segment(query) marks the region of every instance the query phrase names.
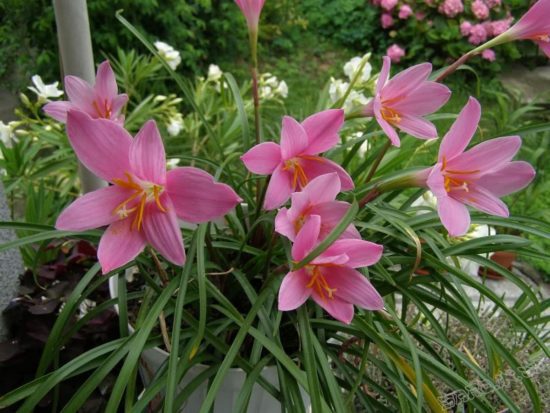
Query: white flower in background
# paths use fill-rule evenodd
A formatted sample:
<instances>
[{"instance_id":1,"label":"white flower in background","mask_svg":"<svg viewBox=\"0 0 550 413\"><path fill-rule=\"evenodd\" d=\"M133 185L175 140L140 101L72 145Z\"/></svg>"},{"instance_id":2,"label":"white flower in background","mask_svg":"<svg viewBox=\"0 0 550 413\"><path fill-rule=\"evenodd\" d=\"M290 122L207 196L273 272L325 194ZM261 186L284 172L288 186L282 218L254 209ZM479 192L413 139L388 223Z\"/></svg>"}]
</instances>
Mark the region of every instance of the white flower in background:
<instances>
[{"instance_id":1,"label":"white flower in background","mask_svg":"<svg viewBox=\"0 0 550 413\"><path fill-rule=\"evenodd\" d=\"M329 88L329 96L332 104L336 102L342 98L349 87L349 83L345 82L340 79L331 78L331 82Z\"/></svg>"},{"instance_id":2,"label":"white flower in background","mask_svg":"<svg viewBox=\"0 0 550 413\"><path fill-rule=\"evenodd\" d=\"M179 166L179 164L181 160L180 158L172 158L167 160L167 165L168 169L173 169Z\"/></svg>"},{"instance_id":3,"label":"white flower in background","mask_svg":"<svg viewBox=\"0 0 550 413\"><path fill-rule=\"evenodd\" d=\"M182 113L177 113L171 117L168 122L167 127L167 132L172 136L177 136L182 131L183 127L183 118L181 114Z\"/></svg>"},{"instance_id":4,"label":"white flower in background","mask_svg":"<svg viewBox=\"0 0 550 413\"><path fill-rule=\"evenodd\" d=\"M167 98L166 96L162 95L157 95L156 97L155 95L154 102L162 102L166 100Z\"/></svg>"},{"instance_id":5,"label":"white flower in background","mask_svg":"<svg viewBox=\"0 0 550 413\"><path fill-rule=\"evenodd\" d=\"M350 112L354 109L360 108L366 105L370 101L367 97L358 91L352 90L348 96L344 104L343 108L346 112Z\"/></svg>"},{"instance_id":6,"label":"white flower in background","mask_svg":"<svg viewBox=\"0 0 550 413\"><path fill-rule=\"evenodd\" d=\"M172 70L175 70L181 62L181 58L180 53L171 46L166 43L159 41L155 41L154 45L157 49L160 55L168 64Z\"/></svg>"},{"instance_id":7,"label":"white flower in background","mask_svg":"<svg viewBox=\"0 0 550 413\"><path fill-rule=\"evenodd\" d=\"M270 86L261 86L259 89L259 95L260 99L263 99L268 100L273 98L274 97L272 89Z\"/></svg>"},{"instance_id":8,"label":"white flower in background","mask_svg":"<svg viewBox=\"0 0 550 413\"><path fill-rule=\"evenodd\" d=\"M0 141L7 147L11 147L12 145L13 135L13 131L11 126L0 121Z\"/></svg>"},{"instance_id":9,"label":"white flower in background","mask_svg":"<svg viewBox=\"0 0 550 413\"><path fill-rule=\"evenodd\" d=\"M51 84L45 84L39 75L35 75L31 77L34 87L32 86L28 87L28 89L35 93L38 97L38 101L42 103L48 102L50 98L57 98L63 95L65 93L58 88L59 82L55 82Z\"/></svg>"},{"instance_id":10,"label":"white flower in background","mask_svg":"<svg viewBox=\"0 0 550 413\"><path fill-rule=\"evenodd\" d=\"M79 306L77 317L79 319L83 318L86 314L95 308L97 304L96 302L88 299L84 299Z\"/></svg>"},{"instance_id":11,"label":"white flower in background","mask_svg":"<svg viewBox=\"0 0 550 413\"><path fill-rule=\"evenodd\" d=\"M219 66L218 66L214 64L210 64L208 70L208 74L207 81L218 82L220 81L223 75L223 73Z\"/></svg>"},{"instance_id":12,"label":"white flower in background","mask_svg":"<svg viewBox=\"0 0 550 413\"><path fill-rule=\"evenodd\" d=\"M437 199L431 191L426 191L422 196L418 198L413 202L411 206L413 207L417 207L421 206L428 207L435 209L437 208Z\"/></svg>"},{"instance_id":13,"label":"white flower in background","mask_svg":"<svg viewBox=\"0 0 550 413\"><path fill-rule=\"evenodd\" d=\"M276 93L280 96L285 99L288 97L288 87L285 81L284 80L280 82L276 90Z\"/></svg>"},{"instance_id":14,"label":"white flower in background","mask_svg":"<svg viewBox=\"0 0 550 413\"><path fill-rule=\"evenodd\" d=\"M279 98L286 99L288 96L288 86L284 80L281 81L275 76L270 73L265 73L260 76L259 87L259 95L261 99L267 100Z\"/></svg>"},{"instance_id":15,"label":"white flower in background","mask_svg":"<svg viewBox=\"0 0 550 413\"><path fill-rule=\"evenodd\" d=\"M350 60L345 64L343 69L345 74L351 81L356 75L360 67L362 60L365 59L367 60L363 68L361 75L358 79L358 84L366 83L370 79L372 71L372 67L368 61L370 57L370 52L363 57L355 57Z\"/></svg>"}]
</instances>

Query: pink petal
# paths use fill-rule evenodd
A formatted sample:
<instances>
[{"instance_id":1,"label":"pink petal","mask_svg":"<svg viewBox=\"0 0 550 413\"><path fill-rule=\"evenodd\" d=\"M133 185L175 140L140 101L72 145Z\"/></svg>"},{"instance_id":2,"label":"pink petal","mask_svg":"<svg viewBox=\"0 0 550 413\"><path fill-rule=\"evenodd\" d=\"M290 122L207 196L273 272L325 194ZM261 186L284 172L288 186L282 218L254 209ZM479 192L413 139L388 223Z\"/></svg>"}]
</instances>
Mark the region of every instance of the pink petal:
<instances>
[{"instance_id":1,"label":"pink petal","mask_svg":"<svg viewBox=\"0 0 550 413\"><path fill-rule=\"evenodd\" d=\"M364 116L369 117L374 117L374 99L371 99L363 108L363 112Z\"/></svg>"},{"instance_id":2,"label":"pink petal","mask_svg":"<svg viewBox=\"0 0 550 413\"><path fill-rule=\"evenodd\" d=\"M416 89L394 104L389 105L399 113L405 113L412 115L422 116L433 113L440 109L449 99L451 95L450 89L444 85L436 82L429 81L425 81Z\"/></svg>"},{"instance_id":3,"label":"pink petal","mask_svg":"<svg viewBox=\"0 0 550 413\"><path fill-rule=\"evenodd\" d=\"M521 146L521 138L518 136L504 137L493 139L483 142L458 156L448 163L447 170L460 171L473 171L477 170L483 172L489 172L495 169L499 169L511 160L516 154Z\"/></svg>"},{"instance_id":4,"label":"pink petal","mask_svg":"<svg viewBox=\"0 0 550 413\"><path fill-rule=\"evenodd\" d=\"M521 161L515 161L507 164L503 167L489 174L484 175L475 183L478 185L489 190L494 195L500 197L513 193L522 189L529 185L534 178L536 174L535 170L529 163Z\"/></svg>"},{"instance_id":5,"label":"pink petal","mask_svg":"<svg viewBox=\"0 0 550 413\"><path fill-rule=\"evenodd\" d=\"M128 95L124 94L122 94L115 96L111 101L111 109L113 114L118 114L127 102L129 98L128 99Z\"/></svg>"},{"instance_id":6,"label":"pink petal","mask_svg":"<svg viewBox=\"0 0 550 413\"><path fill-rule=\"evenodd\" d=\"M311 209L311 202L308 194L304 192L295 192L291 194L291 206L288 210L288 218L291 222L295 222L302 217L303 214L307 212Z\"/></svg>"},{"instance_id":7,"label":"pink petal","mask_svg":"<svg viewBox=\"0 0 550 413\"><path fill-rule=\"evenodd\" d=\"M60 230L75 231L83 231L108 225L118 220L118 216L113 210L131 196L131 191L125 190L117 186L109 186L86 194L80 197L67 207L59 216L56 223L56 228Z\"/></svg>"},{"instance_id":8,"label":"pink petal","mask_svg":"<svg viewBox=\"0 0 550 413\"><path fill-rule=\"evenodd\" d=\"M49 102L43 107L43 111L49 116L58 121L66 124L67 118L67 112L74 106L70 102L64 101L57 101L55 102Z\"/></svg>"},{"instance_id":9,"label":"pink petal","mask_svg":"<svg viewBox=\"0 0 550 413\"><path fill-rule=\"evenodd\" d=\"M443 139L440 148L438 161L442 162L444 157L448 161L461 154L468 145L475 133L481 116L481 107L478 101L474 98L470 97L468 102L462 110L448 132Z\"/></svg>"},{"instance_id":10,"label":"pink petal","mask_svg":"<svg viewBox=\"0 0 550 413\"><path fill-rule=\"evenodd\" d=\"M381 310L384 306L384 301L380 295L367 278L357 271L348 267L331 267L322 270L326 280L331 288L336 288L335 296L347 302L351 303L368 310Z\"/></svg>"},{"instance_id":11,"label":"pink petal","mask_svg":"<svg viewBox=\"0 0 550 413\"><path fill-rule=\"evenodd\" d=\"M161 211L154 202L150 202L146 207L143 222L143 231L146 239L153 247L169 261L176 265L183 266L185 262L185 254L182 237L174 208L167 195L161 197L161 204L166 208L166 212Z\"/></svg>"},{"instance_id":12,"label":"pink petal","mask_svg":"<svg viewBox=\"0 0 550 413\"><path fill-rule=\"evenodd\" d=\"M310 214L315 215L319 215L321 218L321 229L320 238L325 238L340 222L351 206L349 203L341 201L331 201L312 206L309 211ZM361 238L356 228L352 225L350 225L341 236L341 238Z\"/></svg>"},{"instance_id":13,"label":"pink petal","mask_svg":"<svg viewBox=\"0 0 550 413\"><path fill-rule=\"evenodd\" d=\"M300 162L305 173L309 181L310 181L319 176L332 173L337 173L341 184L341 191L347 191L353 189L354 185L353 181L346 171L342 167L326 158L317 157L306 158L302 158Z\"/></svg>"},{"instance_id":14,"label":"pink petal","mask_svg":"<svg viewBox=\"0 0 550 413\"><path fill-rule=\"evenodd\" d=\"M359 239L339 239L327 248L321 255L333 255L346 254L349 259L345 266L355 268L370 266L378 262L382 256L383 249L382 245L377 244Z\"/></svg>"},{"instance_id":15,"label":"pink petal","mask_svg":"<svg viewBox=\"0 0 550 413\"><path fill-rule=\"evenodd\" d=\"M267 210L272 210L277 208L284 204L289 198L293 191L292 184L292 177L290 173L283 169L280 164L275 170L272 175L267 188L265 199L263 207Z\"/></svg>"},{"instance_id":16,"label":"pink petal","mask_svg":"<svg viewBox=\"0 0 550 413\"><path fill-rule=\"evenodd\" d=\"M273 142L266 142L255 146L243 155L241 159L249 171L257 174L266 175L271 174L281 162L281 149L279 145Z\"/></svg>"},{"instance_id":17,"label":"pink petal","mask_svg":"<svg viewBox=\"0 0 550 413\"><path fill-rule=\"evenodd\" d=\"M335 200L336 196L340 193L341 187L341 183L337 173L329 173L327 174L321 175L311 180L302 190L308 197L311 204L317 204Z\"/></svg>"},{"instance_id":18,"label":"pink petal","mask_svg":"<svg viewBox=\"0 0 550 413\"><path fill-rule=\"evenodd\" d=\"M340 137L338 134L344 123L345 116L343 109L333 109L320 112L309 117L302 122L302 125L306 132L308 138L309 144L305 152L305 154L313 155L324 152L334 147L340 141Z\"/></svg>"},{"instance_id":19,"label":"pink petal","mask_svg":"<svg viewBox=\"0 0 550 413\"><path fill-rule=\"evenodd\" d=\"M69 110L67 121L67 133L71 144L81 162L96 175L103 179L110 181L115 178L123 178L125 173L131 171L129 160L129 154L132 138L126 130L112 121L103 119L93 119L83 112Z\"/></svg>"},{"instance_id":20,"label":"pink petal","mask_svg":"<svg viewBox=\"0 0 550 413\"><path fill-rule=\"evenodd\" d=\"M400 121L396 126L403 131L417 138L424 139L436 139L438 136L436 128L434 124L426 120L421 117L405 114L400 114Z\"/></svg>"},{"instance_id":21,"label":"pink petal","mask_svg":"<svg viewBox=\"0 0 550 413\"><path fill-rule=\"evenodd\" d=\"M490 190L484 188L473 184L469 186L469 191L457 191L452 193L453 198L463 203L471 206L486 213L503 217L509 217L509 212L507 206L497 197L490 192Z\"/></svg>"},{"instance_id":22,"label":"pink petal","mask_svg":"<svg viewBox=\"0 0 550 413\"><path fill-rule=\"evenodd\" d=\"M65 89L71 103L77 108L93 116L97 112L93 105L94 100L96 97L94 89L85 81L75 76L70 75L65 77L65 84L64 82Z\"/></svg>"},{"instance_id":23,"label":"pink petal","mask_svg":"<svg viewBox=\"0 0 550 413\"><path fill-rule=\"evenodd\" d=\"M542 52L546 54L546 56L550 58L550 42L539 41L535 42L537 43Z\"/></svg>"},{"instance_id":24,"label":"pink petal","mask_svg":"<svg viewBox=\"0 0 550 413\"><path fill-rule=\"evenodd\" d=\"M111 100L115 96L117 95L118 91L115 75L110 65L109 61L105 61L100 64L97 70L96 80L95 84L95 88L97 95L103 99Z\"/></svg>"},{"instance_id":25,"label":"pink petal","mask_svg":"<svg viewBox=\"0 0 550 413\"><path fill-rule=\"evenodd\" d=\"M444 226L452 237L462 236L466 234L470 227L470 216L467 207L462 203L448 196L437 197L437 207L439 216Z\"/></svg>"},{"instance_id":26,"label":"pink petal","mask_svg":"<svg viewBox=\"0 0 550 413\"><path fill-rule=\"evenodd\" d=\"M331 267L336 266L347 265L349 258L347 254L343 253L336 255L328 255L323 253L310 262L313 264L318 265L327 265Z\"/></svg>"},{"instance_id":27,"label":"pink petal","mask_svg":"<svg viewBox=\"0 0 550 413\"><path fill-rule=\"evenodd\" d=\"M398 135L394 128L382 117L381 110L382 108L381 103L378 97L376 97L373 104L374 110L374 114L377 121L394 146L400 147L400 140Z\"/></svg>"},{"instance_id":28,"label":"pink petal","mask_svg":"<svg viewBox=\"0 0 550 413\"><path fill-rule=\"evenodd\" d=\"M305 129L296 120L288 116L285 116L282 121L281 142L280 146L281 150L282 159L287 160L297 156L304 152L308 146L308 139Z\"/></svg>"},{"instance_id":29,"label":"pink petal","mask_svg":"<svg viewBox=\"0 0 550 413\"><path fill-rule=\"evenodd\" d=\"M148 120L135 137L130 147L129 157L133 173L143 180L161 185L164 185L166 178L166 163L164 145L156 124L154 120Z\"/></svg>"},{"instance_id":30,"label":"pink petal","mask_svg":"<svg viewBox=\"0 0 550 413\"><path fill-rule=\"evenodd\" d=\"M550 32L550 23L547 18L550 14L550 1L546 0L538 0L509 31L512 33L515 38L522 38L526 39L536 35L538 35Z\"/></svg>"},{"instance_id":31,"label":"pink petal","mask_svg":"<svg viewBox=\"0 0 550 413\"><path fill-rule=\"evenodd\" d=\"M390 57L384 55L383 60L383 64L380 72L375 91L375 94L378 95L386 84L388 80L390 72L391 65L391 61Z\"/></svg>"},{"instance_id":32,"label":"pink petal","mask_svg":"<svg viewBox=\"0 0 550 413\"><path fill-rule=\"evenodd\" d=\"M305 287L309 283L309 278L307 274L304 270L299 270L295 272L289 272L284 278L280 287L278 297L278 307L279 311L291 311L301 306L311 294L311 289Z\"/></svg>"},{"instance_id":33,"label":"pink petal","mask_svg":"<svg viewBox=\"0 0 550 413\"><path fill-rule=\"evenodd\" d=\"M321 297L315 290L311 290L311 295L315 302L325 310L329 314L334 318L346 324L350 324L353 318L354 314L354 309L353 304L347 302L335 296L332 299Z\"/></svg>"},{"instance_id":34,"label":"pink petal","mask_svg":"<svg viewBox=\"0 0 550 413\"><path fill-rule=\"evenodd\" d=\"M421 86L421 84L427 80L432 70L432 66L429 62L413 66L399 73L390 80L382 90L380 94L383 102L387 100L397 100L404 96L406 96L414 90Z\"/></svg>"},{"instance_id":35,"label":"pink petal","mask_svg":"<svg viewBox=\"0 0 550 413\"><path fill-rule=\"evenodd\" d=\"M301 261L314 247L317 243L320 231L321 222L320 217L316 215L311 215L307 220L297 236L295 242L292 247L292 258L296 261Z\"/></svg>"},{"instance_id":36,"label":"pink petal","mask_svg":"<svg viewBox=\"0 0 550 413\"><path fill-rule=\"evenodd\" d=\"M431 192L438 198L447 196L447 192L445 186L445 182L444 177L441 170L443 165L439 163L433 166L428 173L428 177L426 183Z\"/></svg>"},{"instance_id":37,"label":"pink petal","mask_svg":"<svg viewBox=\"0 0 550 413\"><path fill-rule=\"evenodd\" d=\"M275 231L280 234L285 236L291 241L295 241L295 230L293 222L288 218L288 210L285 208L281 208L278 212L275 218Z\"/></svg>"},{"instance_id":38,"label":"pink petal","mask_svg":"<svg viewBox=\"0 0 550 413\"><path fill-rule=\"evenodd\" d=\"M182 220L193 223L200 223L210 221L221 217L226 214L238 204L241 200L232 188L225 184L216 182L210 174L197 168L189 167L176 168L168 172L167 176L166 191L174 206L176 214Z\"/></svg>"},{"instance_id":39,"label":"pink petal","mask_svg":"<svg viewBox=\"0 0 550 413\"><path fill-rule=\"evenodd\" d=\"M134 259L142 252L146 244L145 238L141 232L136 230L131 229L133 219L129 218L124 220L112 223L107 229L101 238L98 249L98 259L101 265L103 274L106 274L117 268L121 267Z\"/></svg>"}]
</instances>

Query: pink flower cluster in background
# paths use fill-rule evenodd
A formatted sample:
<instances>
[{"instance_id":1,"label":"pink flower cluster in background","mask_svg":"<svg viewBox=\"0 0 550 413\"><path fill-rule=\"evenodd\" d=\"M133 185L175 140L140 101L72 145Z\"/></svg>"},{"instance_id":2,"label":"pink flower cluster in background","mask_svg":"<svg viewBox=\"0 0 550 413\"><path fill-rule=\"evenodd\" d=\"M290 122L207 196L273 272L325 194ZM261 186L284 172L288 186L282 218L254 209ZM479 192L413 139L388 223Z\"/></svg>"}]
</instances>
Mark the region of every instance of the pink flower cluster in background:
<instances>
[{"instance_id":1,"label":"pink flower cluster in background","mask_svg":"<svg viewBox=\"0 0 550 413\"><path fill-rule=\"evenodd\" d=\"M445 0L439 7L439 12L444 15L451 18L456 16L464 11L464 6L461 0Z\"/></svg>"},{"instance_id":2,"label":"pink flower cluster in background","mask_svg":"<svg viewBox=\"0 0 550 413\"><path fill-rule=\"evenodd\" d=\"M393 44L387 49L386 54L391 60L394 64L400 62L401 58L405 56L406 52L405 49L401 48L398 44Z\"/></svg>"}]
</instances>

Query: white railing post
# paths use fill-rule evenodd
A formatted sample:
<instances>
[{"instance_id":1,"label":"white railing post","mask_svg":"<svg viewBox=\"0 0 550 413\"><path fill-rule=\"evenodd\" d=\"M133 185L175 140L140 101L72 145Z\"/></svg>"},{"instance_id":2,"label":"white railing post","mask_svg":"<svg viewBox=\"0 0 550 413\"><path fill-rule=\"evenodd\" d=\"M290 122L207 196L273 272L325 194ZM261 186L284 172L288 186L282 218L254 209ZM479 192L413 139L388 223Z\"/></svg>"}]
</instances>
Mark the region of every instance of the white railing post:
<instances>
[{"instance_id":1,"label":"white railing post","mask_svg":"<svg viewBox=\"0 0 550 413\"><path fill-rule=\"evenodd\" d=\"M72 75L77 76L93 84L95 80L95 71L88 14L86 0L53 0L57 29L59 49L62 66L62 75ZM100 188L106 186L106 182L99 178L79 163L79 174L82 192L86 193Z\"/></svg>"}]
</instances>

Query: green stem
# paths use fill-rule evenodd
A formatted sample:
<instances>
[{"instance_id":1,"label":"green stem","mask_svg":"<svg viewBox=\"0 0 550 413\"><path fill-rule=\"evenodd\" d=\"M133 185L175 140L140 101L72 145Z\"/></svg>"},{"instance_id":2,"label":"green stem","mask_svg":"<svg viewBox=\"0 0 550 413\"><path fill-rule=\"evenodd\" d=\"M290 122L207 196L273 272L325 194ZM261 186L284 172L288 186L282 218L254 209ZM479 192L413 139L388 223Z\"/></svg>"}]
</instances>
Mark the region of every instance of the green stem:
<instances>
[{"instance_id":1,"label":"green stem","mask_svg":"<svg viewBox=\"0 0 550 413\"><path fill-rule=\"evenodd\" d=\"M388 140L384 146L380 151L371 168L366 178L365 183L369 183L373 177L381 162L383 158L391 146L391 141Z\"/></svg>"}]
</instances>

